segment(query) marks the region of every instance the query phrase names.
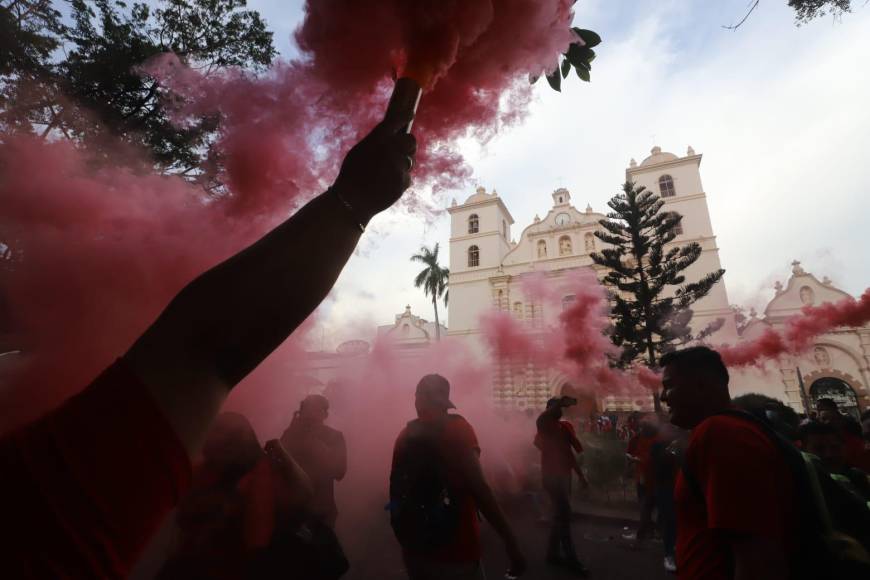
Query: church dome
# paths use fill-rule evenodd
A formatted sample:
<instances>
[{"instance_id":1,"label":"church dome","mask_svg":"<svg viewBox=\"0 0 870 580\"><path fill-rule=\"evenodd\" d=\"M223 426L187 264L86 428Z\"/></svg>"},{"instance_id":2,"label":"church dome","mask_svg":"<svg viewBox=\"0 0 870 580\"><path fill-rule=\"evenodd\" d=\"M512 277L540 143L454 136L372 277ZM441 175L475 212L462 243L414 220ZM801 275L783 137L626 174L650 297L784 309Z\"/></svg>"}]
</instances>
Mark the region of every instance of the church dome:
<instances>
[{"instance_id":1,"label":"church dome","mask_svg":"<svg viewBox=\"0 0 870 580\"><path fill-rule=\"evenodd\" d=\"M651 150L651 155L644 159L640 164L641 167L655 165L679 159L675 154L668 152L663 152L659 146L654 146Z\"/></svg>"},{"instance_id":2,"label":"church dome","mask_svg":"<svg viewBox=\"0 0 870 580\"><path fill-rule=\"evenodd\" d=\"M478 187L475 194L466 199L465 204L475 203L476 202L484 201L498 197L494 190L491 194L486 193L485 187Z\"/></svg>"}]
</instances>

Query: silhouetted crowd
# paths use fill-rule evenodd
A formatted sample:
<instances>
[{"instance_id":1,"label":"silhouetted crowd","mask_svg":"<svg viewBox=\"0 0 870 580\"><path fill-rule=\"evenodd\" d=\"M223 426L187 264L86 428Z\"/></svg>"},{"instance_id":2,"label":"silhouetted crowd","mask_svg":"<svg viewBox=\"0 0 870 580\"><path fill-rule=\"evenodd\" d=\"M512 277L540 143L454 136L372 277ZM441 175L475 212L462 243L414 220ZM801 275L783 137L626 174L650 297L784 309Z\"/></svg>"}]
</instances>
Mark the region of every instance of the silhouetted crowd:
<instances>
[{"instance_id":1,"label":"silhouetted crowd","mask_svg":"<svg viewBox=\"0 0 870 580\"><path fill-rule=\"evenodd\" d=\"M347 154L334 185L260 240L197 278L181 291L129 350L79 393L42 418L0 437L0 502L5 539L0 544L4 578L126 578L148 541L175 507L180 536L158 577L162 579L280 578L335 579L351 567L333 529L339 513L333 488L347 471L347 453L342 433L326 425L330 402L320 395L307 396L281 438L261 446L245 416L218 412L229 391L264 360L307 317L329 292L371 218L397 201L408 186L417 144L405 130L414 112L395 110ZM870 490L868 484L870 419L865 411L861 424L840 412L833 400L818 400L815 417L802 418L781 402L758 395L730 399L728 372L719 355L707 347L692 347L662 357L662 399L669 417L633 416L623 429L641 511L640 526L627 537L639 545L658 528L663 540L665 568L686 579L870 578ZM480 464L480 446L472 424L452 410L449 382L439 375L425 375L415 388L416 415L398 435L394 446L387 510L409 579L483 579L480 515L500 537L507 557L507 579L526 572L526 555ZM577 401L563 396L548 401L528 438L540 455L540 487L551 509L546 562L580 578L588 574L572 539L572 481L588 486L578 458L584 451L574 427L562 414ZM597 417L594 433L619 433L618 420ZM541 499L528 475L517 493ZM203 457L194 470L191 457Z\"/></svg>"}]
</instances>

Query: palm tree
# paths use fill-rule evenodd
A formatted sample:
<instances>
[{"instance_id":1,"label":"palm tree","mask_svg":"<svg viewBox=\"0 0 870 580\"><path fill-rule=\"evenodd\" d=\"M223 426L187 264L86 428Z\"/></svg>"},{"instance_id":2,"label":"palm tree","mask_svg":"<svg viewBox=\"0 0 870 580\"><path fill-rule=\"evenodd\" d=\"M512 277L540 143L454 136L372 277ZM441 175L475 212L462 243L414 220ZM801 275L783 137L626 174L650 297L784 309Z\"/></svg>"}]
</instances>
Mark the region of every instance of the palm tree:
<instances>
[{"instance_id":1,"label":"palm tree","mask_svg":"<svg viewBox=\"0 0 870 580\"><path fill-rule=\"evenodd\" d=\"M439 245L437 242L432 250L422 245L419 253L412 256L411 261L420 262L427 266L415 277L414 284L417 288L422 287L426 296L431 294L435 317L436 340L440 341L440 326L437 306L437 302L443 295L445 307L447 305L449 292L447 289L449 277L449 269L441 267L438 262Z\"/></svg>"}]
</instances>

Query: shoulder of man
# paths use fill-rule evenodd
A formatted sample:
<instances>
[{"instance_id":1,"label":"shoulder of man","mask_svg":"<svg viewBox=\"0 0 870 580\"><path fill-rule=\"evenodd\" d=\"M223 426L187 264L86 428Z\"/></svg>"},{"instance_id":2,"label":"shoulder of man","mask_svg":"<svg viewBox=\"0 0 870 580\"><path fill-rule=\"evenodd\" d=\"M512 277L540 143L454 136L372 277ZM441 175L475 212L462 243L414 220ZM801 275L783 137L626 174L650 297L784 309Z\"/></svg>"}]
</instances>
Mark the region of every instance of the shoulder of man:
<instances>
[{"instance_id":1,"label":"shoulder of man","mask_svg":"<svg viewBox=\"0 0 870 580\"><path fill-rule=\"evenodd\" d=\"M339 430L323 425L323 436L325 440L329 442L333 442L337 443L344 440L343 433Z\"/></svg>"},{"instance_id":2,"label":"shoulder of man","mask_svg":"<svg viewBox=\"0 0 870 580\"><path fill-rule=\"evenodd\" d=\"M447 415L448 419L445 426L445 437L452 442L455 442L468 447L479 449L476 434L471 424L462 416L458 414L451 413Z\"/></svg>"},{"instance_id":3,"label":"shoulder of man","mask_svg":"<svg viewBox=\"0 0 870 580\"><path fill-rule=\"evenodd\" d=\"M751 458L744 453L748 451L767 456L780 454L777 445L765 431L763 427L759 425L750 417L745 417L731 414L711 415L692 430L687 449L687 457L703 451L702 455L709 459L724 460L727 456L737 459L742 457L747 463L751 462Z\"/></svg>"}]
</instances>

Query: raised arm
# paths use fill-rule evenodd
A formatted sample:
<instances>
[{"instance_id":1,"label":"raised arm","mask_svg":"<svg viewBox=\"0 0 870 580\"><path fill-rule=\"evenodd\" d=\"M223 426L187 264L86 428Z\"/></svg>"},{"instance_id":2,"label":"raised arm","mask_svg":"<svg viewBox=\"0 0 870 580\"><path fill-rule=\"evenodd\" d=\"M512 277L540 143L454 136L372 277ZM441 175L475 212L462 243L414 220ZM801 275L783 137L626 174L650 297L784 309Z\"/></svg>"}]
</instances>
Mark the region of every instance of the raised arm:
<instances>
[{"instance_id":1,"label":"raised arm","mask_svg":"<svg viewBox=\"0 0 870 580\"><path fill-rule=\"evenodd\" d=\"M348 153L334 186L257 242L193 280L174 299L154 323L132 346L125 358L149 390L191 455L197 452L212 421L230 389L240 381L291 334L327 295L354 249L369 218L393 204L410 184L409 173L417 146L413 137L400 130L410 119L411 111L405 119L400 115L381 123Z\"/></svg>"}]
</instances>

